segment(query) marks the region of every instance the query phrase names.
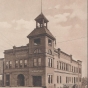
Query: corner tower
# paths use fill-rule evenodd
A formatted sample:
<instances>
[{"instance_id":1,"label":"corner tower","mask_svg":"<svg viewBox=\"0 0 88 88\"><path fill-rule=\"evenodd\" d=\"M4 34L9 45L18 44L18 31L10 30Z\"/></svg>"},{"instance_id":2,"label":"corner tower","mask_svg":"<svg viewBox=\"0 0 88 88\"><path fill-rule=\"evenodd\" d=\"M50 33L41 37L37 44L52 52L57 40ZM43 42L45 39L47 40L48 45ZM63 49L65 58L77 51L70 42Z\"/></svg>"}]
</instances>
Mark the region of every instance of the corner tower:
<instances>
[{"instance_id":1,"label":"corner tower","mask_svg":"<svg viewBox=\"0 0 88 88\"><path fill-rule=\"evenodd\" d=\"M29 52L30 50L29 54L32 54L36 52L34 51L38 48L42 49L41 50L40 49L41 53L45 53L46 51L46 54L48 49L50 49L52 52L53 53L54 48L54 44L55 38L52 34L48 29L48 25L47 25L49 21L47 19L43 14L42 12L38 17L35 18L36 24L36 28L26 37L29 38L29 43L30 41L29 48Z\"/></svg>"},{"instance_id":2,"label":"corner tower","mask_svg":"<svg viewBox=\"0 0 88 88\"><path fill-rule=\"evenodd\" d=\"M27 37L29 40L29 60L30 58L29 62L30 60L29 65L29 76L30 74L29 78L32 82L31 83L33 82L34 83L29 85L34 86L47 86L47 76L48 78L47 73L49 73L48 71L52 71L50 73L53 74L54 70L53 72L53 67L54 51L54 44L55 38L52 34L48 29L48 25L47 25L49 21L47 19L43 14L42 12L38 17L35 18L36 23L36 27ZM35 81L38 81L36 84Z\"/></svg>"}]
</instances>

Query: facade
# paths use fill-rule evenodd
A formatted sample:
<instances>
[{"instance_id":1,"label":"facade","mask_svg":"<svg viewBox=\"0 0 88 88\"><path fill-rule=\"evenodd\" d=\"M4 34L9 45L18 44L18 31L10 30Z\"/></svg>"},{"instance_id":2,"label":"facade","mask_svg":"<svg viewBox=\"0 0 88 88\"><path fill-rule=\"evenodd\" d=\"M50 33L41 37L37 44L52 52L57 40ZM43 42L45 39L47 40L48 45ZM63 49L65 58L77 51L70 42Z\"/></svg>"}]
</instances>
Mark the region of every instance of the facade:
<instances>
[{"instance_id":1,"label":"facade","mask_svg":"<svg viewBox=\"0 0 88 88\"><path fill-rule=\"evenodd\" d=\"M15 87L19 86L34 87L38 87L55 88L63 88L63 86L75 86L75 84L78 88L82 88L79 86L81 86L82 64L83 63L79 60L75 61L74 59L73 61L72 55L69 55L65 53L58 48L59 49L55 49L55 38L48 29L47 24L49 22L45 16L42 13L35 19L36 23L36 28L26 37L29 39L29 43L25 46L18 47L14 46L13 45L13 49L7 50L4 51L4 60L5 58L4 65L4 86L8 86Z\"/></svg>"}]
</instances>

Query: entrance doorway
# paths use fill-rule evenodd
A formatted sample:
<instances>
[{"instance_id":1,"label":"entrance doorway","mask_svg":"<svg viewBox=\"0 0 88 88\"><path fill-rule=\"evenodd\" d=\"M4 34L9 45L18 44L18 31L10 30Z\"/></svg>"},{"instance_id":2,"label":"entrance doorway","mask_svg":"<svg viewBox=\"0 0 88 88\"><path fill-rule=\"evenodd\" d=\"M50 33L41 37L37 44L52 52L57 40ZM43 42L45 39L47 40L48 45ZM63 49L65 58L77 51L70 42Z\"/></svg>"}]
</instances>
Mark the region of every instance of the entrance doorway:
<instances>
[{"instance_id":1,"label":"entrance doorway","mask_svg":"<svg viewBox=\"0 0 88 88\"><path fill-rule=\"evenodd\" d=\"M24 75L23 74L19 74L17 77L17 85L20 86L24 86L25 85L24 80Z\"/></svg>"},{"instance_id":2,"label":"entrance doorway","mask_svg":"<svg viewBox=\"0 0 88 88\"><path fill-rule=\"evenodd\" d=\"M41 87L42 85L42 77L40 76L33 76L33 86L37 87Z\"/></svg>"}]
</instances>

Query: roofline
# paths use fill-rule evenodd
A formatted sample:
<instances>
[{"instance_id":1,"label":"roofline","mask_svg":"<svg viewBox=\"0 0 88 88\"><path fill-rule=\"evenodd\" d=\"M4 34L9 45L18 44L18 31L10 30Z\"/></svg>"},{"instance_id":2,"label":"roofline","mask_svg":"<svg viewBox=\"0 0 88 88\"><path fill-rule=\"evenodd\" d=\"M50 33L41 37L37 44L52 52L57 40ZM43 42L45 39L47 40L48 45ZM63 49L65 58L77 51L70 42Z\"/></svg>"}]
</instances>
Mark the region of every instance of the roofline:
<instances>
[{"instance_id":1,"label":"roofline","mask_svg":"<svg viewBox=\"0 0 88 88\"><path fill-rule=\"evenodd\" d=\"M46 33L42 33L44 34L33 35L35 36L29 36L28 34L27 38L32 38L37 36L37 37L42 35L43 37L45 35L53 39L54 40L55 40L57 39L51 36Z\"/></svg>"}]
</instances>

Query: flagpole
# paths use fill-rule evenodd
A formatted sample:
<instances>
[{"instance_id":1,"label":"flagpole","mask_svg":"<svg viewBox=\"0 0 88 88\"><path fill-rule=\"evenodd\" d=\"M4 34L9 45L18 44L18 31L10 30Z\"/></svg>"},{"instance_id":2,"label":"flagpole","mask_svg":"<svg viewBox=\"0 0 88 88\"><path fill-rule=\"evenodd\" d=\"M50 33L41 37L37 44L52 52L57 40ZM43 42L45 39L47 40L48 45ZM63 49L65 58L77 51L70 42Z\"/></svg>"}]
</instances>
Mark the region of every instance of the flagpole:
<instances>
[{"instance_id":1,"label":"flagpole","mask_svg":"<svg viewBox=\"0 0 88 88\"><path fill-rule=\"evenodd\" d=\"M41 14L42 12L42 0L41 1Z\"/></svg>"}]
</instances>

